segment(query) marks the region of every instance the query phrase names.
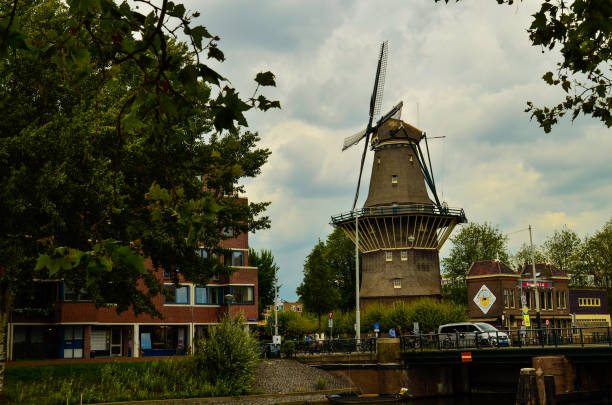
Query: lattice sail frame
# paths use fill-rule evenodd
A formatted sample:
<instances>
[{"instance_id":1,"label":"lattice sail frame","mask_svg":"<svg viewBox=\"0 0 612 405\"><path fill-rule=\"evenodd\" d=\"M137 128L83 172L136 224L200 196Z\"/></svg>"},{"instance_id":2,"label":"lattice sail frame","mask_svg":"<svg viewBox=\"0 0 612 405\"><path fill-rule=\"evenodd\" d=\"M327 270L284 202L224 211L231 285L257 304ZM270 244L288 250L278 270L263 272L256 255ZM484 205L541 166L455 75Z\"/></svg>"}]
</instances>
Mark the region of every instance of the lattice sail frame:
<instances>
[{"instance_id":1,"label":"lattice sail frame","mask_svg":"<svg viewBox=\"0 0 612 405\"><path fill-rule=\"evenodd\" d=\"M359 249L363 254L383 250L391 250L422 249L439 251L450 235L457 224L467 222L464 211L460 209L446 208L440 209L434 205L426 205L417 204L405 206L368 207L357 211L359 226ZM355 243L355 212L350 212L332 217L332 225L340 227L351 240ZM414 236L414 240L412 242L410 236Z\"/></svg>"}]
</instances>

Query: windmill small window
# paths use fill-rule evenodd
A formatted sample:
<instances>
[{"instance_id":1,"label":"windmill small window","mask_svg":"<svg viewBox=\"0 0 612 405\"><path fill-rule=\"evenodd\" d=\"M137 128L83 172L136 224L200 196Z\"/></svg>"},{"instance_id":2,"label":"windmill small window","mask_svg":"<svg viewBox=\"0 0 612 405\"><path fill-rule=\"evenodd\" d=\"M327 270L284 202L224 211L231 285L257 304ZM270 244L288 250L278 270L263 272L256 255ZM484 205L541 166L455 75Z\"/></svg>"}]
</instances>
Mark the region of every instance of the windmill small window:
<instances>
[{"instance_id":1,"label":"windmill small window","mask_svg":"<svg viewBox=\"0 0 612 405\"><path fill-rule=\"evenodd\" d=\"M407 261L408 257L407 251L406 250L402 250L401 253L401 260L403 261Z\"/></svg>"},{"instance_id":2,"label":"windmill small window","mask_svg":"<svg viewBox=\"0 0 612 405\"><path fill-rule=\"evenodd\" d=\"M393 257L393 252L391 251L386 251L386 261L392 261Z\"/></svg>"},{"instance_id":3,"label":"windmill small window","mask_svg":"<svg viewBox=\"0 0 612 405\"><path fill-rule=\"evenodd\" d=\"M396 185L398 182L398 175L394 174L392 176L392 184Z\"/></svg>"},{"instance_id":4,"label":"windmill small window","mask_svg":"<svg viewBox=\"0 0 612 405\"><path fill-rule=\"evenodd\" d=\"M394 288L398 289L402 287L402 279L400 278L394 278L393 280L393 284Z\"/></svg>"}]
</instances>

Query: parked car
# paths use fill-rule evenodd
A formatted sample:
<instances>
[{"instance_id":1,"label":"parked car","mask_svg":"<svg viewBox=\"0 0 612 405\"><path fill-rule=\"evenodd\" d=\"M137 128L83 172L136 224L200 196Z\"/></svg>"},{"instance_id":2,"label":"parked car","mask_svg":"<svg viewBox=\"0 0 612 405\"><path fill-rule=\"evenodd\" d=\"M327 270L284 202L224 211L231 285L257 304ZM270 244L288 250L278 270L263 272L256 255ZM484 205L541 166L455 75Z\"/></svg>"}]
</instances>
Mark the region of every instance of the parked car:
<instances>
[{"instance_id":1,"label":"parked car","mask_svg":"<svg viewBox=\"0 0 612 405\"><path fill-rule=\"evenodd\" d=\"M510 340L508 336L505 332L500 331L491 325L479 322L475 323L458 323L441 325L438 330L440 344L442 348L459 347L471 347L483 345L496 346L506 346L510 345Z\"/></svg>"}]
</instances>

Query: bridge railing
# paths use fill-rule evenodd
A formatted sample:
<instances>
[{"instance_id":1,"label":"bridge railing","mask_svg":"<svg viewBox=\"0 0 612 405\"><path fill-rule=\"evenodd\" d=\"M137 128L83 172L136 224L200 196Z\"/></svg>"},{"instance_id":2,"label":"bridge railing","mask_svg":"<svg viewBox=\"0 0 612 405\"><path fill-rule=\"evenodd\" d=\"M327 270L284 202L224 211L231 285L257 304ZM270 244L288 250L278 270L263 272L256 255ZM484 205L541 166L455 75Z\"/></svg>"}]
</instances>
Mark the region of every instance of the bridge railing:
<instances>
[{"instance_id":1,"label":"bridge railing","mask_svg":"<svg viewBox=\"0 0 612 405\"><path fill-rule=\"evenodd\" d=\"M353 353L357 352L364 353L372 353L376 352L376 338L364 338L362 339L343 339L321 340L312 340L307 342L302 340L298 341L294 341L295 347L296 354L319 354L342 353Z\"/></svg>"},{"instance_id":2,"label":"bridge railing","mask_svg":"<svg viewBox=\"0 0 612 405\"><path fill-rule=\"evenodd\" d=\"M460 349L489 348L500 349L514 347L545 347L603 345L612 346L612 328L605 326L600 327L548 328L504 331L481 333L438 333L404 335L400 337L400 346L402 351Z\"/></svg>"}]
</instances>

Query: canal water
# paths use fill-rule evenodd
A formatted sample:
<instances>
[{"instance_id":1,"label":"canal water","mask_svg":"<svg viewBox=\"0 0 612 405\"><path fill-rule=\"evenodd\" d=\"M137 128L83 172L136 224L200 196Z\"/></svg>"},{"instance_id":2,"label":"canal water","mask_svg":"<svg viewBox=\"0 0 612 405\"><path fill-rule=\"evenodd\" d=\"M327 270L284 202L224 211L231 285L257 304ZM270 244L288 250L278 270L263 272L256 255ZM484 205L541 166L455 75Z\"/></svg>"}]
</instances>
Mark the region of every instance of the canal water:
<instances>
[{"instance_id":1,"label":"canal water","mask_svg":"<svg viewBox=\"0 0 612 405\"><path fill-rule=\"evenodd\" d=\"M408 405L486 405L490 404L497 405L515 405L515 396L511 395L478 395L475 395L459 397L449 397L427 398L413 399L404 401L403 404Z\"/></svg>"}]
</instances>

